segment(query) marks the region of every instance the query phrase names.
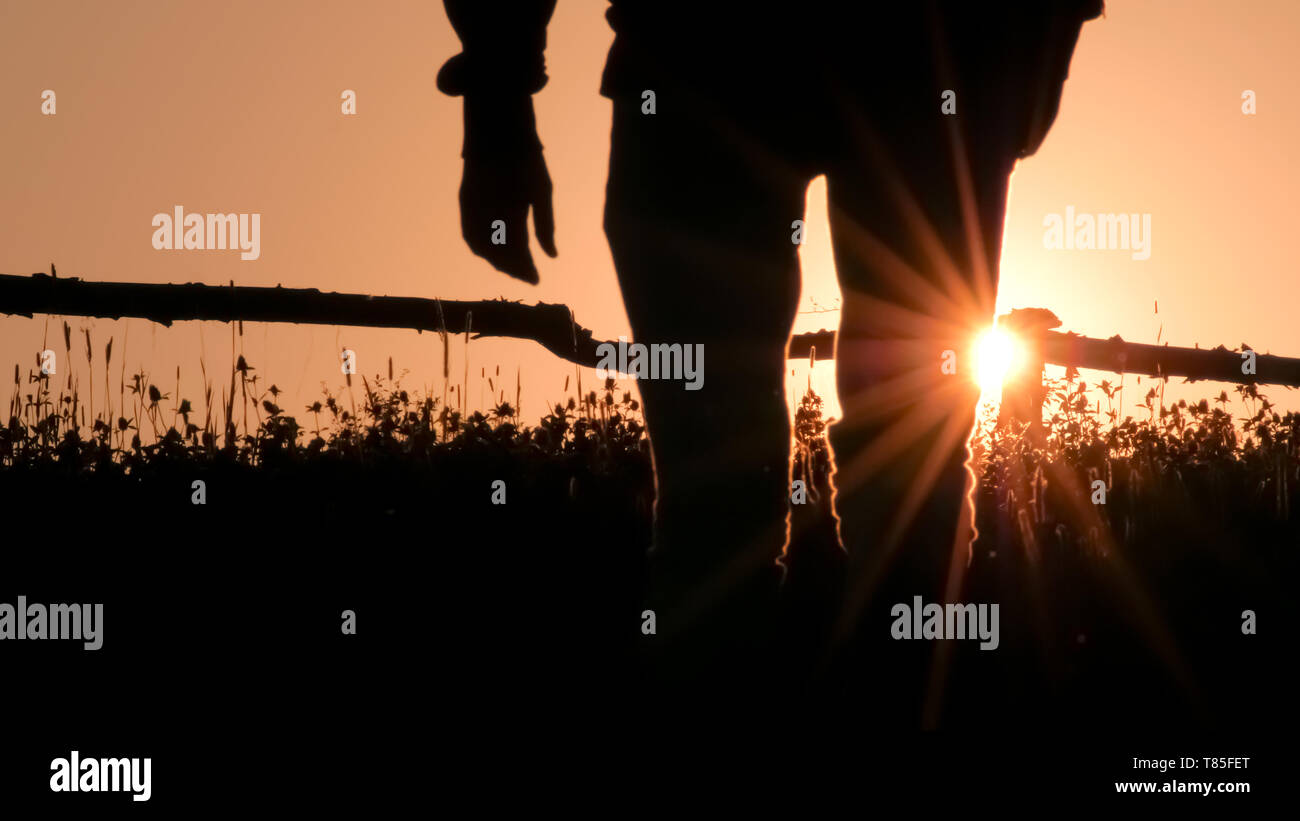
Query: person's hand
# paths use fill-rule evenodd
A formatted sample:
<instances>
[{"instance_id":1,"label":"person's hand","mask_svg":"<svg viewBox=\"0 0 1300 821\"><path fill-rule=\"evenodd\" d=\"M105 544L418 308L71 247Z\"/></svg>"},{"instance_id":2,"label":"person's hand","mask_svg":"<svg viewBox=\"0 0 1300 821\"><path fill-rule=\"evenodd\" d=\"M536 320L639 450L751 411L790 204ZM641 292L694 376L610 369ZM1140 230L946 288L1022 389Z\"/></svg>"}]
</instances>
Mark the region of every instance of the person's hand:
<instances>
[{"instance_id":1,"label":"person's hand","mask_svg":"<svg viewBox=\"0 0 1300 821\"><path fill-rule=\"evenodd\" d=\"M467 95L465 102L465 143L463 176L459 194L462 235L472 252L488 261L493 267L513 277L536 285L540 277L530 251L527 218L530 207L538 244L551 257L556 257L552 185L537 135L531 98L473 100Z\"/></svg>"}]
</instances>

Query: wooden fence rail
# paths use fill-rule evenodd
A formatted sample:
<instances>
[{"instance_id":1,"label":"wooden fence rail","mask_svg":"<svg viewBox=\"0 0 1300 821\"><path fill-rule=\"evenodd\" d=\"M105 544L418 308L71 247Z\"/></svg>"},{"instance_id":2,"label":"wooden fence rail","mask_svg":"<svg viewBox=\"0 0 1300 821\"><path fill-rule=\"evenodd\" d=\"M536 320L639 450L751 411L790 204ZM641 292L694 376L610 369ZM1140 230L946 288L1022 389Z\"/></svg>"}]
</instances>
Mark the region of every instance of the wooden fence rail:
<instances>
[{"instance_id":1,"label":"wooden fence rail","mask_svg":"<svg viewBox=\"0 0 1300 821\"><path fill-rule=\"evenodd\" d=\"M30 276L0 275L0 313L29 316L39 313L107 318L140 317L166 325L183 320L252 321L400 328L470 334L474 337L507 337L532 340L564 360L595 368L600 341L577 323L565 305L541 303L531 305L503 300L462 301L352 294L277 287L215 286L195 283L165 284L94 282L39 273ZM1211 350L1133 343L1115 337L1100 339L1042 329L1036 341L1045 363L1116 372L1203 380L1300 386L1300 359L1256 353L1254 374L1243 372L1243 353L1220 346ZM792 359L807 357L814 348L818 359L833 359L835 332L826 330L792 336L788 356Z\"/></svg>"}]
</instances>

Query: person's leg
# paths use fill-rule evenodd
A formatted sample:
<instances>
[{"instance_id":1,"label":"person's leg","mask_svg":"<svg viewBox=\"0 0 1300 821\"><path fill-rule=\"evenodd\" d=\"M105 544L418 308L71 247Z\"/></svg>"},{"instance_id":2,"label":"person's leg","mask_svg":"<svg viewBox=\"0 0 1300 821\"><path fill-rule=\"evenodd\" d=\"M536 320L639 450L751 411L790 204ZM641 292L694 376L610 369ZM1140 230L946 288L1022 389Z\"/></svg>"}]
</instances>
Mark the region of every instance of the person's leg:
<instances>
[{"instance_id":1,"label":"person's leg","mask_svg":"<svg viewBox=\"0 0 1300 821\"><path fill-rule=\"evenodd\" d=\"M616 101L605 226L636 343L703 345L702 387L689 391L683 381L639 381L658 483L648 607L656 611L656 672L672 682L716 680L723 673L741 676L765 639L780 578L779 558L786 538L789 488L790 430L784 387L785 350L799 295L797 248L791 241L791 222L801 217L807 177L776 165L765 167L762 143L707 102L660 90L656 114L641 114L639 102Z\"/></svg>"},{"instance_id":2,"label":"person's leg","mask_svg":"<svg viewBox=\"0 0 1300 821\"><path fill-rule=\"evenodd\" d=\"M966 502L966 446L979 394L969 350L974 333L992 321L1008 182L1014 159L994 143L964 137L954 121L938 116L937 95L915 95L932 115L888 103L874 125L850 119L846 130L855 149L830 171L828 184L831 230L844 305L836 350L837 384L844 417L829 431L835 462L835 505L851 568L838 637L871 636L870 676L904 721L916 721L927 684L931 642L891 642L892 605L956 601L971 534L971 512Z\"/></svg>"}]
</instances>

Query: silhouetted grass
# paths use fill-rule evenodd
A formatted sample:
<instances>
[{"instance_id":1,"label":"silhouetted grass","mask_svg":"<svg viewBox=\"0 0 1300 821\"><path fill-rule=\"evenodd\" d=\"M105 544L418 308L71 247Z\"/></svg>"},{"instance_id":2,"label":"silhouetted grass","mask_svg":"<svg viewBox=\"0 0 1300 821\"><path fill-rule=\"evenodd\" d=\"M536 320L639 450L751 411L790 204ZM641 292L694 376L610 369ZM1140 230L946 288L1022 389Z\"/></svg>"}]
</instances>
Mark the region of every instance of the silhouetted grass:
<instances>
[{"instance_id":1,"label":"silhouetted grass","mask_svg":"<svg viewBox=\"0 0 1300 821\"><path fill-rule=\"evenodd\" d=\"M309 545L345 569L352 548L378 551L381 589L419 560L450 614L476 624L455 651L476 658L490 647L500 687L510 689L510 674L499 665L570 666L615 688L640 677L636 654L654 486L640 406L611 380L555 404L533 425L522 421L496 373L480 375L495 405L483 413L465 410L465 384L412 393L393 375L349 378L349 386L293 413L279 405L283 395L240 356L218 393L205 365L202 404L178 396L179 372L162 387L145 372L112 374L113 342L104 347L102 402L71 365L71 334L65 330L65 368L52 376L16 368L8 422L0 432L0 492L15 511L46 510L55 498L74 514L60 522L63 539L97 544L115 524L169 534L216 552L249 551L244 561L303 564L288 545ZM1080 722L1165 716L1180 722L1196 704L1211 704L1211 715L1266 713L1270 697L1265 649L1284 639L1295 610L1290 594L1300 535L1292 510L1300 503L1300 414L1281 414L1251 385L1206 401L1165 405L1152 389L1133 415L1120 418L1109 382L1097 386L1106 402L1092 402L1079 379L1052 382L1043 437L983 417L971 441L979 534L965 571L963 601L1002 603L1003 648L991 655L965 645L955 650L950 714L959 721L1007 710L1032 723L1039 710ZM803 580L787 606L822 611L810 624L835 615L827 595L846 571L830 509L831 457L821 399L809 388L794 409L795 477L806 482L809 503L792 507L789 581ZM834 686L855 693L878 679L879 645L863 646L861 675ZM18 517L10 538L36 543L47 538L48 517ZM1268 620L1271 632L1243 642L1239 614L1249 607ZM541 613L564 649L520 628ZM492 504L490 487L499 479L509 487L509 505ZM192 482L207 482L206 505L191 504ZM425 557L396 565L389 556L414 547ZM950 539L949 523L937 522L922 538ZM908 600L911 590L881 589L889 602ZM1241 700L1239 686L1249 676L1257 700ZM891 645L885 624L863 628Z\"/></svg>"},{"instance_id":2,"label":"silhouetted grass","mask_svg":"<svg viewBox=\"0 0 1300 821\"><path fill-rule=\"evenodd\" d=\"M524 471L579 460L596 472L613 472L630 463L648 483L648 445L638 403L613 382L558 403L534 425L524 424L512 404L492 376L481 374L499 401L488 412L464 412L464 385L450 387L461 409L435 397L410 393L392 376L360 377L360 406L349 382L347 398L328 392L296 416L277 405L281 392L274 384L264 387L254 368L240 355L219 403L202 361L205 388L201 411L188 399L178 397L180 370L166 393L143 371L120 374L118 404L111 402L113 340L103 350L103 401L97 408L82 399L80 376L71 363L71 332L64 323L65 371L51 376L16 366L7 423L0 433L0 469L22 472L97 473L127 477L157 466L237 465L253 469L307 468L315 464L428 464L450 456L512 461ZM1068 545L1086 555L1104 555L1116 545L1149 542L1181 518L1215 515L1262 527L1290 522L1300 476L1300 413L1279 414L1254 385L1236 386L1237 403L1224 391L1211 402L1162 404L1158 390L1150 389L1134 416L1119 418L1112 401L1119 390L1104 381L1094 387L1106 397L1107 408L1089 401L1086 383L1075 377L1051 382L1044 438L1028 437L1022 427L996 427L993 414L983 413L971 442L982 533L1000 532L998 542L1032 558L1049 545ZM805 481L812 510L828 508L831 461L821 400L809 387L795 409L795 477ZM87 363L93 363L91 334L85 331ZM1095 502L1097 480L1103 484L1105 504ZM1234 418L1231 405L1245 412Z\"/></svg>"}]
</instances>

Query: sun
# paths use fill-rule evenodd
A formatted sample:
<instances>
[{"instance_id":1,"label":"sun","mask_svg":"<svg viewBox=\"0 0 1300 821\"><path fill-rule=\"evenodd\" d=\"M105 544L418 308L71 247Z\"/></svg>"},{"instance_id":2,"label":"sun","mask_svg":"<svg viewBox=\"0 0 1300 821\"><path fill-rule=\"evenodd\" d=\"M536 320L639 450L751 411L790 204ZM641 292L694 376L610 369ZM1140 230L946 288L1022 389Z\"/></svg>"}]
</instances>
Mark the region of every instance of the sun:
<instances>
[{"instance_id":1,"label":"sun","mask_svg":"<svg viewBox=\"0 0 1300 821\"><path fill-rule=\"evenodd\" d=\"M1024 351L1021 344L1014 336L995 325L982 333L976 339L975 348L977 360L977 382L983 394L987 397L999 397L1004 382L1024 364Z\"/></svg>"}]
</instances>

